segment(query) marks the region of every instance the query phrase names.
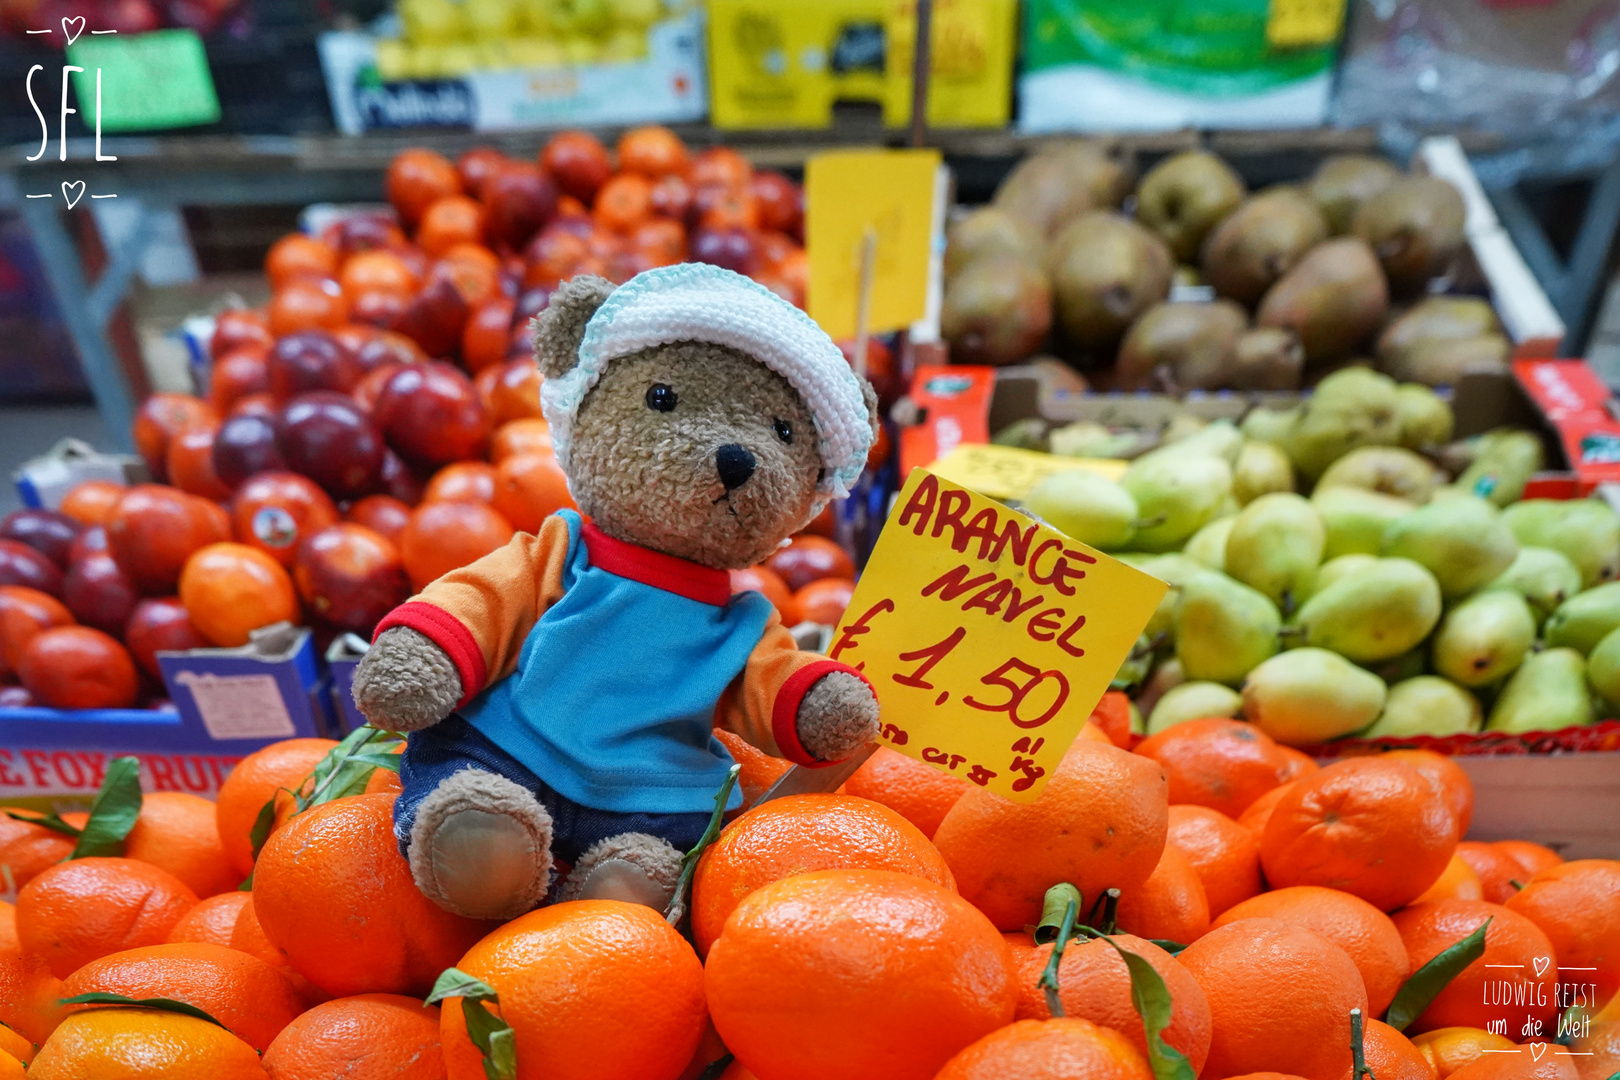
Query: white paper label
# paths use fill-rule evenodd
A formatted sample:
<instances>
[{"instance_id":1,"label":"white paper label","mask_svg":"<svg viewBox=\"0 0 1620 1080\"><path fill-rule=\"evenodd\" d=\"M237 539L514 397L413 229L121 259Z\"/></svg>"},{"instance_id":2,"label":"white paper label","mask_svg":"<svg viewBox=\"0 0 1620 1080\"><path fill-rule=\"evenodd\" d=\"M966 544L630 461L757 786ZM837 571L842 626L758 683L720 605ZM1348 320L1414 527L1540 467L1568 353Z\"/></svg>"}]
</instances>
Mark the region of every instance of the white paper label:
<instances>
[{"instance_id":1,"label":"white paper label","mask_svg":"<svg viewBox=\"0 0 1620 1080\"><path fill-rule=\"evenodd\" d=\"M267 674L221 676L187 671L180 674L175 681L189 690L210 736L216 740L234 739L292 737L296 731L275 678Z\"/></svg>"}]
</instances>

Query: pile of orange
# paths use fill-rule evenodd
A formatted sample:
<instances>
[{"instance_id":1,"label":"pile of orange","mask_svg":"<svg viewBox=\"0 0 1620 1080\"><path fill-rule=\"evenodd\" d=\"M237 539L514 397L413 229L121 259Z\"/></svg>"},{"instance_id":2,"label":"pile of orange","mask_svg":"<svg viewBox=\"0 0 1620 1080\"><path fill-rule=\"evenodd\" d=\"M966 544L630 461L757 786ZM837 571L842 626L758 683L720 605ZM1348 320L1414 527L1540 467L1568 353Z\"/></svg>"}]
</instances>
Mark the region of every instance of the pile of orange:
<instances>
[{"instance_id":1,"label":"pile of orange","mask_svg":"<svg viewBox=\"0 0 1620 1080\"><path fill-rule=\"evenodd\" d=\"M188 795L149 795L119 857L70 858L72 839L30 822L0 816L0 863L21 888L15 906L0 905L0 1076L309 1080L476 1080L487 1075L477 1033L506 1029L518 1080L827 1080L1154 1080L1150 1058L1160 1041L1203 1080L1351 1080L1353 1011L1361 1012L1363 1058L1380 1080L1607 1080L1620 1066L1620 861L1572 861L1529 842L1459 843L1473 802L1467 776L1448 760L1420 751L1316 767L1219 723L1181 724L1129 751L1089 723L1037 801L1018 805L888 750L874 757L837 793L784 797L735 814L695 866L688 923L674 928L653 910L610 901L556 903L497 926L446 914L416 891L392 830L393 773L379 769L364 793L298 808L330 740L288 740L248 756L210 802ZM1399 1029L1382 1021L1412 972L1486 924L1483 952ZM1040 985L1055 948L1032 939L1047 888L1064 881L1082 890L1080 921L1107 924L1067 943L1050 993ZM1121 949L1146 961L1170 999L1169 1023L1150 1041ZM719 733L739 750L751 803L784 764ZM453 967L474 987L422 1004L440 975ZM273 830L255 857L250 834L264 804L275 805ZM1505 903L1485 895L1493 876L1507 877ZM119 996L85 1005L62 1001L84 993ZM1576 1038L1555 1040L1561 1017Z\"/></svg>"}]
</instances>

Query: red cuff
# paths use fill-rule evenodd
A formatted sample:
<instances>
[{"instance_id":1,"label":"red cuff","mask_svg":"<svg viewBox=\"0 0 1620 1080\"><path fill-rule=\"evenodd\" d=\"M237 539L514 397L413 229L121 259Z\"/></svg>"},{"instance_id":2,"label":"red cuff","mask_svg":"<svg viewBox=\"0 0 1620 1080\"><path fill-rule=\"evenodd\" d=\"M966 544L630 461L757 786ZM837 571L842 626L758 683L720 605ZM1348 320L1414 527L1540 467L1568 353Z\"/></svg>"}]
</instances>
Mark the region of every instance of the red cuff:
<instances>
[{"instance_id":1,"label":"red cuff","mask_svg":"<svg viewBox=\"0 0 1620 1080\"><path fill-rule=\"evenodd\" d=\"M456 708L462 707L483 689L487 672L482 650L464 624L438 607L421 601L410 601L396 608L380 621L373 637L373 643L385 630L399 626L410 628L426 636L444 651L456 666L465 693Z\"/></svg>"},{"instance_id":2,"label":"red cuff","mask_svg":"<svg viewBox=\"0 0 1620 1080\"><path fill-rule=\"evenodd\" d=\"M773 707L772 718L773 735L784 758L796 764L812 768L824 767L834 763L817 759L804 748L797 734L797 714L800 703L813 684L823 676L836 672L845 672L858 678L871 689L871 684L858 670L839 662L830 660L821 660L805 665L789 677L779 690Z\"/></svg>"}]
</instances>

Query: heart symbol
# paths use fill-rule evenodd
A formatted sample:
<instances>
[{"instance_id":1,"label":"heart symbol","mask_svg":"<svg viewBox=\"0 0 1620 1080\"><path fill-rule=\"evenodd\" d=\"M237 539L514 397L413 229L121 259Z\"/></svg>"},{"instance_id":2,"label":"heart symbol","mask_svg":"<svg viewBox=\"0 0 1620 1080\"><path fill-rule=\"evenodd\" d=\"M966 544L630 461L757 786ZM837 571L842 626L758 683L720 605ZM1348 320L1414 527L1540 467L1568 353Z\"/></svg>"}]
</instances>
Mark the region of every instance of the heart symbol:
<instances>
[{"instance_id":1,"label":"heart symbol","mask_svg":"<svg viewBox=\"0 0 1620 1080\"><path fill-rule=\"evenodd\" d=\"M70 209L74 207L77 201L83 196L85 189L85 182L81 180L70 183L62 182L62 191Z\"/></svg>"},{"instance_id":2,"label":"heart symbol","mask_svg":"<svg viewBox=\"0 0 1620 1080\"><path fill-rule=\"evenodd\" d=\"M1547 1048L1547 1044L1543 1042L1539 1042L1529 1044L1533 1062L1538 1060L1545 1052Z\"/></svg>"},{"instance_id":3,"label":"heart symbol","mask_svg":"<svg viewBox=\"0 0 1620 1080\"><path fill-rule=\"evenodd\" d=\"M1533 959L1533 966L1536 976L1540 977L1544 974L1550 965L1550 957L1538 957Z\"/></svg>"},{"instance_id":4,"label":"heart symbol","mask_svg":"<svg viewBox=\"0 0 1620 1080\"><path fill-rule=\"evenodd\" d=\"M67 41L69 45L73 44L78 36L84 32L86 21L82 15L71 18L63 17L61 21L64 32L67 36Z\"/></svg>"}]
</instances>

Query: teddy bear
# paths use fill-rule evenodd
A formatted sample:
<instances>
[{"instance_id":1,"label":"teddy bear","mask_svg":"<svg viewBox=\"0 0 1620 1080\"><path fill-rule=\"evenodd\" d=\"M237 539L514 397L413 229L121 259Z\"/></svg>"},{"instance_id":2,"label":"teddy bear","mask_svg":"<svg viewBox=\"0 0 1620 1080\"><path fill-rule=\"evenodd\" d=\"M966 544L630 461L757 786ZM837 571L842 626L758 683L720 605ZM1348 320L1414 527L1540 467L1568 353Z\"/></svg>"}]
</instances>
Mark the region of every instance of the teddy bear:
<instances>
[{"instance_id":1,"label":"teddy bear","mask_svg":"<svg viewBox=\"0 0 1620 1080\"><path fill-rule=\"evenodd\" d=\"M876 433L876 397L824 332L799 309L746 277L701 263L646 270L618 287L595 276L562 283L532 326L543 411L577 511L559 510L537 531L437 580L382 620L354 678L354 701L373 726L407 733L394 833L420 891L448 911L478 919L510 919L548 900L610 898L663 907L673 896L683 854L700 840L732 760L712 730L721 725L765 752L811 768L844 760L877 736L878 702L860 671L799 648L769 601L758 592L731 593L728 571L760 563L858 478Z\"/></svg>"}]
</instances>

